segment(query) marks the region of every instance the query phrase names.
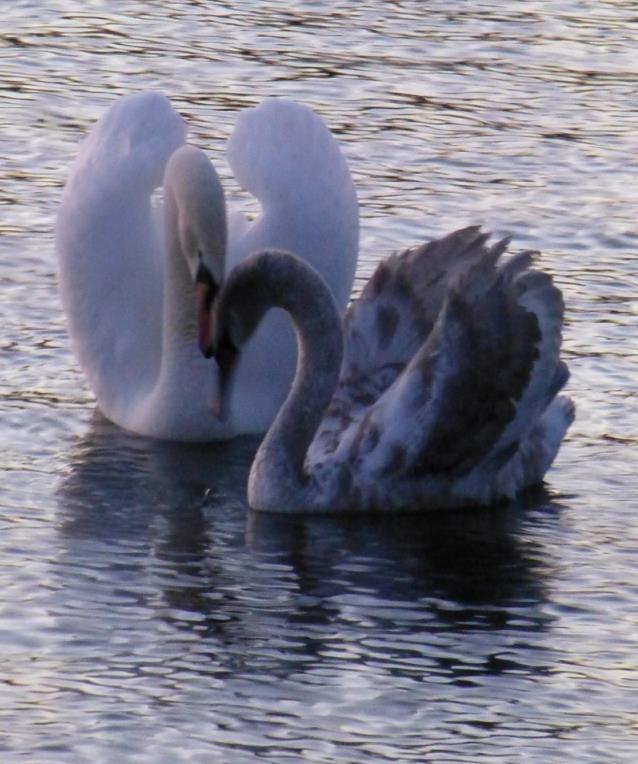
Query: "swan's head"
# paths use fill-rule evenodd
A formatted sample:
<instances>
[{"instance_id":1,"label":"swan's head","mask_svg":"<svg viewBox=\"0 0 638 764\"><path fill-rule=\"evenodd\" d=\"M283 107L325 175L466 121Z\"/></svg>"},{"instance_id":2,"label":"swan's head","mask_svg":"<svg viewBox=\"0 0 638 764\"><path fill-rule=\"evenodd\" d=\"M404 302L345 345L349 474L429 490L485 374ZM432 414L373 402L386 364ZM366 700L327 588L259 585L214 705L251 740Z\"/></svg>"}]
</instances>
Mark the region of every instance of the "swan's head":
<instances>
[{"instance_id":1,"label":"swan's head","mask_svg":"<svg viewBox=\"0 0 638 764\"><path fill-rule=\"evenodd\" d=\"M243 348L253 335L265 313L273 305L268 282L272 275L270 258L277 257L277 253L263 252L249 256L233 268L217 298L212 315L210 337L211 341L210 353L216 360L218 367L218 398L213 403L214 413L223 420L226 416L235 373Z\"/></svg>"},{"instance_id":2,"label":"swan's head","mask_svg":"<svg viewBox=\"0 0 638 764\"><path fill-rule=\"evenodd\" d=\"M236 298L228 299L229 293L224 286L213 313L210 336L211 341L208 355L215 358L218 368L218 386L217 399L213 401L212 407L215 415L222 420L227 418L228 406L236 372L243 348L253 334L264 311L259 309L259 299L249 291L238 290Z\"/></svg>"},{"instance_id":3,"label":"swan's head","mask_svg":"<svg viewBox=\"0 0 638 764\"><path fill-rule=\"evenodd\" d=\"M197 304L199 344L202 352L208 357L211 353L210 330L210 311L224 276L227 230L224 192L217 174L204 152L194 146L186 145L178 149L169 159L164 178L164 186L167 203L173 207L167 218L170 229L167 234L177 243L186 261L195 285Z\"/></svg>"}]
</instances>

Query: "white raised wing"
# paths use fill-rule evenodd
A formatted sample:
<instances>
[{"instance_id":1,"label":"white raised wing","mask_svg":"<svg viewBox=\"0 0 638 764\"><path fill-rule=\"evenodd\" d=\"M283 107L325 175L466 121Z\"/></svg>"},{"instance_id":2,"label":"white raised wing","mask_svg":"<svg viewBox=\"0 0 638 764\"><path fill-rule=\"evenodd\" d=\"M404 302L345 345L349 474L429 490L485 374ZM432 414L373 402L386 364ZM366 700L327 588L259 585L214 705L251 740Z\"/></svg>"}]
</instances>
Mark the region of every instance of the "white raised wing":
<instances>
[{"instance_id":1,"label":"white raised wing","mask_svg":"<svg viewBox=\"0 0 638 764\"><path fill-rule=\"evenodd\" d=\"M161 229L157 225L151 206L151 194L161 184L166 163L173 152L185 141L185 125L164 96L149 92L125 96L117 100L97 123L84 141L70 172L56 220L56 248L58 256L60 290L75 353L99 402L109 411L117 396L148 385L159 370L162 330L162 293L164 254Z\"/></svg>"},{"instance_id":2,"label":"white raised wing","mask_svg":"<svg viewBox=\"0 0 638 764\"><path fill-rule=\"evenodd\" d=\"M261 211L254 221L248 221L236 213L232 218L229 243L229 268L255 252L275 249L289 251L311 264L329 286L340 310L345 310L352 288L359 247L359 214L356 192L348 166L337 142L321 118L306 106L284 99L273 98L241 113L227 147L228 160L239 184L259 200ZM281 311L274 310L266 317L243 354L240 371L230 404L232 417L242 426L243 422L258 421L266 428L284 401L295 371L296 343L290 323Z\"/></svg>"}]
</instances>

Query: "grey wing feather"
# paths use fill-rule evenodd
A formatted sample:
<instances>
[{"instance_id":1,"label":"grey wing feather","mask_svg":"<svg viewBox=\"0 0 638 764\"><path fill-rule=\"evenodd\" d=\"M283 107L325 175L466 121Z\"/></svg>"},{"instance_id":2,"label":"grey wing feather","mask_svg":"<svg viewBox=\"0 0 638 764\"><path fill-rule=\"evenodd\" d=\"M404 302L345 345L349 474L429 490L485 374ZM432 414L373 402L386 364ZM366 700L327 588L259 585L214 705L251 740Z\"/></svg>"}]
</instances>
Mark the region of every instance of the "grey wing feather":
<instances>
[{"instance_id":1,"label":"grey wing feather","mask_svg":"<svg viewBox=\"0 0 638 764\"><path fill-rule=\"evenodd\" d=\"M501 241L492 247L485 246L489 235L481 232L479 227L471 226L457 231L444 237L394 255L379 265L358 299L350 307L345 317L344 326L346 342L341 377L343 381L355 382L362 378L369 378L388 366L403 367L419 348L434 326L450 286L479 261L495 261L506 248L508 240Z\"/></svg>"},{"instance_id":2,"label":"grey wing feather","mask_svg":"<svg viewBox=\"0 0 638 764\"><path fill-rule=\"evenodd\" d=\"M446 301L430 334L403 372L362 418L350 446L352 459L365 463L368 472L403 474L406 478L426 475L454 479L466 474L486 459L505 461L515 453L521 438L530 430L567 379L567 369L559 359L563 310L562 296L548 274L530 269L532 253L518 254L499 268L496 261L505 247L502 242L462 274L448 290Z\"/></svg>"},{"instance_id":3,"label":"grey wing feather","mask_svg":"<svg viewBox=\"0 0 638 764\"><path fill-rule=\"evenodd\" d=\"M451 285L478 263L494 263L507 246L507 239L490 247L486 245L488 235L481 232L479 227L471 226L454 232L442 238L394 255L380 264L357 300L352 303L344 318L345 350L339 386L309 452L309 460L313 462L334 451L342 441L342 433L360 421L369 409L397 379L422 346L433 329Z\"/></svg>"}]
</instances>

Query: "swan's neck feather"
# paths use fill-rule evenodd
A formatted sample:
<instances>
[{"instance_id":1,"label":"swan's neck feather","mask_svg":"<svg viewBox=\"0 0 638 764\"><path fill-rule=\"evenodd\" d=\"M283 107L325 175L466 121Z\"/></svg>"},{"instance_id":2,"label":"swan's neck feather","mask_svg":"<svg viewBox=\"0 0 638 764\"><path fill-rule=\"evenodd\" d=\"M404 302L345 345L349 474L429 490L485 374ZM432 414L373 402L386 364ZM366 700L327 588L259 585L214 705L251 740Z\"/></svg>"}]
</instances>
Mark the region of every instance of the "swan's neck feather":
<instances>
[{"instance_id":1,"label":"swan's neck feather","mask_svg":"<svg viewBox=\"0 0 638 764\"><path fill-rule=\"evenodd\" d=\"M332 294L321 277L304 263L291 255L281 252L269 252L251 258L234 272L239 275L230 286L233 301L240 307L250 305L255 314L263 314L269 307L281 307L291 315L297 337L298 355L296 374L290 393L258 450L249 479L249 503L253 508L274 511L290 511L291 507L302 508L308 504L311 483L304 471L305 456L338 382L343 346L341 322Z\"/></svg>"},{"instance_id":2,"label":"swan's neck feather","mask_svg":"<svg viewBox=\"0 0 638 764\"><path fill-rule=\"evenodd\" d=\"M164 327L162 351L162 366L171 365L174 360L176 350L185 344L193 345L196 337L196 299L194 282L180 244L178 228L178 208L173 194L167 189L165 197L165 233L167 248L167 257L165 267L164 292L164 310L163 323Z\"/></svg>"},{"instance_id":3,"label":"swan's neck feather","mask_svg":"<svg viewBox=\"0 0 638 764\"><path fill-rule=\"evenodd\" d=\"M193 279L180 241L178 219L180 212L177 200L170 187L165 187L164 201L166 258L164 266L163 325L160 366L154 386L130 414L135 430L143 432L152 431L155 436L179 440L210 440L211 428L209 422L215 421L210 405L216 383L214 365L203 357L196 343L197 332L196 299ZM230 425L218 424L217 437L230 437Z\"/></svg>"}]
</instances>

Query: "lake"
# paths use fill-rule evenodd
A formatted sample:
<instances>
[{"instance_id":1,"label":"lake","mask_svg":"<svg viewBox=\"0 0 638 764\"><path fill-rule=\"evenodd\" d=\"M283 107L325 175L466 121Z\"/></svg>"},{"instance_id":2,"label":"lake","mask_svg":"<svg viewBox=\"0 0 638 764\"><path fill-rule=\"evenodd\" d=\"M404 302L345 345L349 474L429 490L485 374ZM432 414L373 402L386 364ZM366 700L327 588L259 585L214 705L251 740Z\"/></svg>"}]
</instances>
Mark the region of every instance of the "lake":
<instances>
[{"instance_id":1,"label":"lake","mask_svg":"<svg viewBox=\"0 0 638 764\"><path fill-rule=\"evenodd\" d=\"M638 405L638 232L637 5L625 0L463 3L365 0L361 2L88 2L24 0L4 5L0 39L0 129L2 136L0 248L0 756L5 762L297 762L634 762L638 751L638 587ZM578 416L543 487L511 506L405 517L285 517L257 515L248 510L244 490L256 439L201 446L161 443L130 435L101 418L72 354L57 291L52 225L67 173L81 138L117 95L149 88L165 93L189 124L190 141L207 149L233 201L242 198L222 155L238 111L274 94L313 106L337 136L350 165L360 199L362 231L356 290L386 254L473 222L514 239L513 248L539 248L568 305L563 348Z\"/></svg>"}]
</instances>

